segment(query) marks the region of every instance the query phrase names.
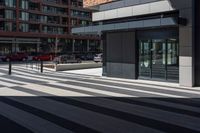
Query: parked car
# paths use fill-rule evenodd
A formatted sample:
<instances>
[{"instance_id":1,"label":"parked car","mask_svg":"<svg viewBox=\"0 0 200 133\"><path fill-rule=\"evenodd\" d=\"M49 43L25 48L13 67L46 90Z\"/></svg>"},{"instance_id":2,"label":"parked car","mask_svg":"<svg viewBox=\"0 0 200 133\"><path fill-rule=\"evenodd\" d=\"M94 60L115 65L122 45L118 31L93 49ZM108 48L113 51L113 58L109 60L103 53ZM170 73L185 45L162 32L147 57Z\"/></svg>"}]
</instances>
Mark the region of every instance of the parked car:
<instances>
[{"instance_id":1,"label":"parked car","mask_svg":"<svg viewBox=\"0 0 200 133\"><path fill-rule=\"evenodd\" d=\"M1 55L0 55L0 62L4 60L3 59L7 56Z\"/></svg>"},{"instance_id":2,"label":"parked car","mask_svg":"<svg viewBox=\"0 0 200 133\"><path fill-rule=\"evenodd\" d=\"M102 57L103 59L103 54L102 53L100 54L96 54L93 60L95 61L93 62L99 63L97 62L102 62L103 61Z\"/></svg>"},{"instance_id":3,"label":"parked car","mask_svg":"<svg viewBox=\"0 0 200 133\"><path fill-rule=\"evenodd\" d=\"M93 60L94 58L94 54L83 54L83 56L82 54L80 58L83 60Z\"/></svg>"},{"instance_id":4,"label":"parked car","mask_svg":"<svg viewBox=\"0 0 200 133\"><path fill-rule=\"evenodd\" d=\"M34 55L33 60L38 61L52 61L53 60L55 56L52 54L44 54L42 55L35 56Z\"/></svg>"},{"instance_id":5,"label":"parked car","mask_svg":"<svg viewBox=\"0 0 200 133\"><path fill-rule=\"evenodd\" d=\"M55 62L59 64L68 63L81 63L81 59L80 58L76 58L76 56L74 55L62 55L60 56L59 56L55 58L54 59Z\"/></svg>"},{"instance_id":6,"label":"parked car","mask_svg":"<svg viewBox=\"0 0 200 133\"><path fill-rule=\"evenodd\" d=\"M25 53L14 53L16 54L11 54L6 56L1 59L4 61L8 61L6 62L11 61L26 61L28 59L28 55Z\"/></svg>"}]
</instances>

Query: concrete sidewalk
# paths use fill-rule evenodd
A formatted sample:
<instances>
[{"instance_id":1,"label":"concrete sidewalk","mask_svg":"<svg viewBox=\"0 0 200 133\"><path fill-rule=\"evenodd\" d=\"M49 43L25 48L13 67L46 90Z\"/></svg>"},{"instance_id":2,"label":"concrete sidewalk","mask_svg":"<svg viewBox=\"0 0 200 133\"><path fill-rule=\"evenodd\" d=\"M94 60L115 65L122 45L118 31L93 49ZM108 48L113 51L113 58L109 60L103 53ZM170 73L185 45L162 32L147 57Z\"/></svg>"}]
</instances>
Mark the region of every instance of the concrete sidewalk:
<instances>
[{"instance_id":1,"label":"concrete sidewalk","mask_svg":"<svg viewBox=\"0 0 200 133\"><path fill-rule=\"evenodd\" d=\"M187 88L187 89L200 91L200 87L183 87L178 84L179 83L165 82L160 81L144 80L139 79L137 80L130 79L116 78L102 76L102 68L92 68L94 69L90 69L76 70L66 71L64 72L75 74L82 75L97 76L102 79L113 81L117 81L121 83L125 83L134 84L139 84L148 85L146 86L151 85L161 86L168 87L172 87L181 88L179 89L183 88Z\"/></svg>"},{"instance_id":2,"label":"concrete sidewalk","mask_svg":"<svg viewBox=\"0 0 200 133\"><path fill-rule=\"evenodd\" d=\"M74 70L66 71L69 73L77 74L84 75L97 76L101 77L102 75L102 68L94 68L90 69L86 69L78 70Z\"/></svg>"}]
</instances>

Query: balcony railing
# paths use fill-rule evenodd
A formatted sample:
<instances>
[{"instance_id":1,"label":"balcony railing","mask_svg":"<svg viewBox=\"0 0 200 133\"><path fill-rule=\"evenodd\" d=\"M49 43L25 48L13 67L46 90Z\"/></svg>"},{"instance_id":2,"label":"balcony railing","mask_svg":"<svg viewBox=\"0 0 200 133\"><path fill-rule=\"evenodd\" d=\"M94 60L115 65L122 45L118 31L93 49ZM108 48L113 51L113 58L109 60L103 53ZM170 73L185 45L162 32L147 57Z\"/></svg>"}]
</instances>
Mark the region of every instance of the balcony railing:
<instances>
[{"instance_id":1,"label":"balcony railing","mask_svg":"<svg viewBox=\"0 0 200 133\"><path fill-rule=\"evenodd\" d=\"M30 29L29 28L29 32L31 32L38 33L39 31L40 30Z\"/></svg>"},{"instance_id":2,"label":"balcony railing","mask_svg":"<svg viewBox=\"0 0 200 133\"><path fill-rule=\"evenodd\" d=\"M59 0L43 0L43 2L47 2L59 4L60 3Z\"/></svg>"},{"instance_id":3,"label":"balcony railing","mask_svg":"<svg viewBox=\"0 0 200 133\"><path fill-rule=\"evenodd\" d=\"M37 22L41 22L41 20L39 19L30 18L29 21Z\"/></svg>"},{"instance_id":4,"label":"balcony railing","mask_svg":"<svg viewBox=\"0 0 200 133\"><path fill-rule=\"evenodd\" d=\"M47 23L54 24L59 24L59 22L55 21L47 21Z\"/></svg>"},{"instance_id":5,"label":"balcony railing","mask_svg":"<svg viewBox=\"0 0 200 133\"><path fill-rule=\"evenodd\" d=\"M29 10L39 11L39 8L33 7L29 7Z\"/></svg>"}]
</instances>

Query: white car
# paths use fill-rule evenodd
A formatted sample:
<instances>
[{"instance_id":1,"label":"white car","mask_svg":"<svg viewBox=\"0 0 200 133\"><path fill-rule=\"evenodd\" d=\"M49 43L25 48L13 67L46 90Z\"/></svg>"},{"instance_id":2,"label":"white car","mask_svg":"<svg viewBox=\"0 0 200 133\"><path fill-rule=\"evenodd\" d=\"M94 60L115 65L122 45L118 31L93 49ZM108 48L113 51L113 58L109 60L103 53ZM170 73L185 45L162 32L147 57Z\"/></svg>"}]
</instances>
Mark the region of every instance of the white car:
<instances>
[{"instance_id":1,"label":"white car","mask_svg":"<svg viewBox=\"0 0 200 133\"><path fill-rule=\"evenodd\" d=\"M102 56L103 58L103 54L96 54L94 58L94 62L99 63L97 62L102 62L103 61Z\"/></svg>"}]
</instances>

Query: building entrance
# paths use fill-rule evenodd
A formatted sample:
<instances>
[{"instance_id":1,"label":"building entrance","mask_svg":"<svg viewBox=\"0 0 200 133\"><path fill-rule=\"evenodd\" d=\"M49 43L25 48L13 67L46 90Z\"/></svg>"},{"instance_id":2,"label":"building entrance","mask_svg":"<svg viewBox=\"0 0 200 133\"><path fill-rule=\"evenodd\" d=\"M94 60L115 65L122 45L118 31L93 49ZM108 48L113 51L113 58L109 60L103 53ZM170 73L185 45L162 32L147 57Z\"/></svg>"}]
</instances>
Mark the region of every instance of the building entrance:
<instances>
[{"instance_id":1,"label":"building entrance","mask_svg":"<svg viewBox=\"0 0 200 133\"><path fill-rule=\"evenodd\" d=\"M154 39L150 40L139 40L139 78L159 79L164 80L169 80L178 81L179 79L179 59L178 44L178 40L176 39Z\"/></svg>"}]
</instances>

